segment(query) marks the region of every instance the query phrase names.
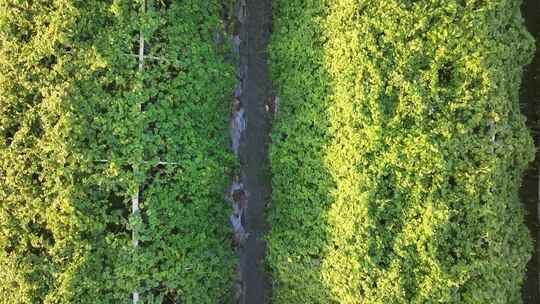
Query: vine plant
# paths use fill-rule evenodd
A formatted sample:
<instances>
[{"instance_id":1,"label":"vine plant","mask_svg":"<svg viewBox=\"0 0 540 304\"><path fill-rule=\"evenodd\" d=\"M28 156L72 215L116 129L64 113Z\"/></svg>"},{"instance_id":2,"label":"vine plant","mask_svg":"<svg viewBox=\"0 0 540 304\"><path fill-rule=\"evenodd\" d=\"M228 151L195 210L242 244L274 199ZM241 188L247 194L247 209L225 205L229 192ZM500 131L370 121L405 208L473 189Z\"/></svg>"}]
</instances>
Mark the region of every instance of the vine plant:
<instances>
[{"instance_id":1,"label":"vine plant","mask_svg":"<svg viewBox=\"0 0 540 304\"><path fill-rule=\"evenodd\" d=\"M223 50L215 46L213 37L216 28L221 30L220 1L79 1L65 0L25 2L10 0L0 0L0 118L0 299L1 303L215 303L228 299L233 272L234 259L230 244L232 238L227 219L230 210L222 198L235 160L228 149L228 104L234 85L234 68L223 60Z\"/></svg>"}]
</instances>

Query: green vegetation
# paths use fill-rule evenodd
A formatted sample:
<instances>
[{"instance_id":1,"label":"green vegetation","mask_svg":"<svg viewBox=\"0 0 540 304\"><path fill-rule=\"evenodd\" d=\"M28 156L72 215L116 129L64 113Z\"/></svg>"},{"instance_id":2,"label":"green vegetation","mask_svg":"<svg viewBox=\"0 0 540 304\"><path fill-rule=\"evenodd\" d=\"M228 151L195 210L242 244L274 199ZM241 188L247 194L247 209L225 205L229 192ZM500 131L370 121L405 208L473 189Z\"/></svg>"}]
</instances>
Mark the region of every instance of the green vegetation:
<instances>
[{"instance_id":1,"label":"green vegetation","mask_svg":"<svg viewBox=\"0 0 540 304\"><path fill-rule=\"evenodd\" d=\"M220 303L229 297L234 263L227 218L229 211L223 197L230 172L235 166L233 155L228 152L228 104L234 85L233 67L223 61L223 48L215 45L216 31L223 30L220 1L146 1L146 8L142 10L143 1L25 1L0 0L0 167L0 303L127 303L135 289L141 294L141 303ZM140 71L138 55L140 30L145 38L144 68ZM140 212L131 215L131 196L140 193ZM136 249L132 243L132 232L140 241Z\"/></svg>"},{"instance_id":2,"label":"green vegetation","mask_svg":"<svg viewBox=\"0 0 540 304\"><path fill-rule=\"evenodd\" d=\"M274 28L270 51L273 81L281 100L272 135L271 160L274 178L268 263L274 280L274 303L520 303L520 288L531 249L530 241L517 194L522 172L533 157L534 146L519 110L518 97L522 68L530 59L534 41L525 30L519 9L520 1L433 0L429 1L277 0L274 4Z\"/></svg>"}]
</instances>

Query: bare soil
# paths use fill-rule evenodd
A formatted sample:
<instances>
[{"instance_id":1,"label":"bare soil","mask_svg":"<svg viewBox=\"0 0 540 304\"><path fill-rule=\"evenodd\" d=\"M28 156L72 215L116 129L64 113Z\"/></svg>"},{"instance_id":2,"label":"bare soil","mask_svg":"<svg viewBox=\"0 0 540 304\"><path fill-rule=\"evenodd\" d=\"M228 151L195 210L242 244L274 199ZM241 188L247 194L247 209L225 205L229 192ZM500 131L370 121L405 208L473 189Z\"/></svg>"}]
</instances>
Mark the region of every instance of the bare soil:
<instances>
[{"instance_id":1,"label":"bare soil","mask_svg":"<svg viewBox=\"0 0 540 304\"><path fill-rule=\"evenodd\" d=\"M239 29L240 45L240 69L243 75L243 88L240 100L245 111L246 127L240 143L239 154L241 164L242 178L247 196L247 206L244 215L244 226L248 236L243 245L240 254L240 269L243 287L240 303L245 304L261 304L270 303L271 285L264 266L266 247L264 238L268 230L266 219L266 207L271 197L271 178L269 172L268 150L269 136L271 125L271 115L267 108L267 102L272 96L266 53L271 27L271 0L239 0L245 3L245 19Z\"/></svg>"},{"instance_id":2,"label":"bare soil","mask_svg":"<svg viewBox=\"0 0 540 304\"><path fill-rule=\"evenodd\" d=\"M538 43L538 39L540 39L540 1L536 0L525 0L522 8L522 12L525 19L528 30L534 35L537 40L537 52L533 61L526 69L522 84L521 96L522 110L527 119L527 124L534 138L537 149L535 162L531 163L524 177L520 195L524 207L526 211L526 222L532 237L535 241L535 249L532 257L528 264L527 273L525 281L522 290L522 296L524 304L535 304L540 303L540 230L539 187L540 159L539 148L540 140L539 136L540 128L539 120L540 108L537 106L540 101L540 43Z\"/></svg>"}]
</instances>

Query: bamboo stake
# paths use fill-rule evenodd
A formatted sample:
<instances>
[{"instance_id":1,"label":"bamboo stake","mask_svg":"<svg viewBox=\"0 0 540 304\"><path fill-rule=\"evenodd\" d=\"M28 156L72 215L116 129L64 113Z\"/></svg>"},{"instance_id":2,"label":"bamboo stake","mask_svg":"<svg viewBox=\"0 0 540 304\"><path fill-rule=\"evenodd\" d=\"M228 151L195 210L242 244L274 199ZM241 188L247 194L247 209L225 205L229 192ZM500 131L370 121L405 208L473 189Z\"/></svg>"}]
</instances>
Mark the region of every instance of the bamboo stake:
<instances>
[{"instance_id":1,"label":"bamboo stake","mask_svg":"<svg viewBox=\"0 0 540 304\"><path fill-rule=\"evenodd\" d=\"M181 163L179 162L178 162L159 161L154 164L158 165L181 165ZM96 160L93 162L102 163L109 163L110 161L111 160L103 159L98 159L100 160ZM142 161L139 163L144 164L153 163L152 161Z\"/></svg>"},{"instance_id":2,"label":"bamboo stake","mask_svg":"<svg viewBox=\"0 0 540 304\"><path fill-rule=\"evenodd\" d=\"M137 192L132 198L132 213L134 214L138 212L139 212L139 192L138 194L139 188ZM138 240L135 229L132 233L132 239L133 245L136 249L138 246ZM137 304L139 300L139 294L136 289L133 292L133 304Z\"/></svg>"},{"instance_id":3,"label":"bamboo stake","mask_svg":"<svg viewBox=\"0 0 540 304\"><path fill-rule=\"evenodd\" d=\"M151 59L159 61L163 61L167 62L170 60L168 59L156 56L148 55L144 55L142 56L146 59ZM125 56L136 57L140 59L141 55L139 54L122 54Z\"/></svg>"},{"instance_id":4,"label":"bamboo stake","mask_svg":"<svg viewBox=\"0 0 540 304\"><path fill-rule=\"evenodd\" d=\"M141 27L139 34L139 71L142 72L144 67L144 37L143 32ZM139 196L140 188L138 188L136 194L132 198L132 213L135 214L139 212ZM139 242L135 229L132 233L132 238L133 246L137 249ZM139 294L137 290L133 290L133 303L136 304L139 302ZM143 0L141 10L143 16L145 12L146 1ZM141 111L140 104L139 106L139 111ZM138 166L135 166L136 171Z\"/></svg>"}]
</instances>

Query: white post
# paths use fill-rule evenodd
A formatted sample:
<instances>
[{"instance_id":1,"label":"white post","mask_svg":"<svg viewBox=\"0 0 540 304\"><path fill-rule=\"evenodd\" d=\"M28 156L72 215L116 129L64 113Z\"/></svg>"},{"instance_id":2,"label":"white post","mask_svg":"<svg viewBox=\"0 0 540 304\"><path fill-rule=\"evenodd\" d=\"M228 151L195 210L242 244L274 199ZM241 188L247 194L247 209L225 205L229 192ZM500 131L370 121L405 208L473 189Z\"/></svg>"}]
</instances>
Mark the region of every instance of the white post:
<instances>
[{"instance_id":1,"label":"white post","mask_svg":"<svg viewBox=\"0 0 540 304\"><path fill-rule=\"evenodd\" d=\"M141 27L139 35L139 64L138 69L142 72L144 65L144 36ZM132 198L132 213L135 214L139 212L139 193L140 189L138 189L136 194ZM137 235L135 229L132 233L132 242L134 247L137 248L138 246L138 240ZM139 302L139 294L137 290L133 290L133 303L136 304ZM141 12L144 14L145 11L146 1L142 2ZM135 166L136 169L139 166Z\"/></svg>"},{"instance_id":2,"label":"white post","mask_svg":"<svg viewBox=\"0 0 540 304\"><path fill-rule=\"evenodd\" d=\"M139 212L139 193L137 192L132 198L132 213L134 214L138 212ZM132 233L132 241L134 248L138 247L138 240L135 229ZM133 292L133 304L137 304L139 300L139 294L136 289Z\"/></svg>"}]
</instances>

